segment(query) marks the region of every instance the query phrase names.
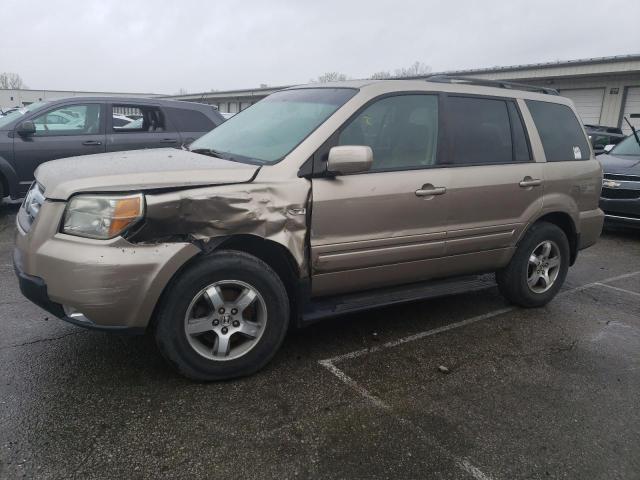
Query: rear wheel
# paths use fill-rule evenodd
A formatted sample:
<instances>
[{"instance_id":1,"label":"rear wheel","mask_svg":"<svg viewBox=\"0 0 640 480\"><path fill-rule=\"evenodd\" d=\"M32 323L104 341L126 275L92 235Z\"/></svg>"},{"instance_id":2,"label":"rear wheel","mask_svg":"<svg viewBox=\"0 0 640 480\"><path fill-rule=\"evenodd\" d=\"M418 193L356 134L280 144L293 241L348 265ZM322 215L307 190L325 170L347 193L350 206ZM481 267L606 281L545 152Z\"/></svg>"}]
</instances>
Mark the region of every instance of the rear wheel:
<instances>
[{"instance_id":1,"label":"rear wheel","mask_svg":"<svg viewBox=\"0 0 640 480\"><path fill-rule=\"evenodd\" d=\"M289 304L286 291L279 277L268 265L257 258L242 252L226 250L217 252L204 258L186 271L171 285L161 306L156 329L156 340L162 354L181 374L196 380L207 381L231 378L251 374L263 367L273 357L283 340L287 329L289 318Z\"/></svg>"},{"instance_id":2,"label":"rear wheel","mask_svg":"<svg viewBox=\"0 0 640 480\"><path fill-rule=\"evenodd\" d=\"M548 303L558 293L567 275L570 259L570 252L569 243L564 231L557 226L547 222L541 222L533 225L523 238L509 264L505 269L497 272L496 277L500 291L510 302L523 307L539 307Z\"/></svg>"}]
</instances>

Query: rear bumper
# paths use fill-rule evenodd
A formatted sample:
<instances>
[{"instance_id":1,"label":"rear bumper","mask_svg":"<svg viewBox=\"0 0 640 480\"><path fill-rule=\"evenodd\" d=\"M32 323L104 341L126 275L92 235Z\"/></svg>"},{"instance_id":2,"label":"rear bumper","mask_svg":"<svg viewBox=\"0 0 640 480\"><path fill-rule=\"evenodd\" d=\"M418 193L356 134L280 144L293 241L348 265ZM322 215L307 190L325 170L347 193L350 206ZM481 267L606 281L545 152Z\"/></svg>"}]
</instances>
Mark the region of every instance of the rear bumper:
<instances>
[{"instance_id":1,"label":"rear bumper","mask_svg":"<svg viewBox=\"0 0 640 480\"><path fill-rule=\"evenodd\" d=\"M598 209L580 213L580 230L578 240L578 251L589 247L596 243L602 232L604 220L604 214L602 210L598 208Z\"/></svg>"}]
</instances>

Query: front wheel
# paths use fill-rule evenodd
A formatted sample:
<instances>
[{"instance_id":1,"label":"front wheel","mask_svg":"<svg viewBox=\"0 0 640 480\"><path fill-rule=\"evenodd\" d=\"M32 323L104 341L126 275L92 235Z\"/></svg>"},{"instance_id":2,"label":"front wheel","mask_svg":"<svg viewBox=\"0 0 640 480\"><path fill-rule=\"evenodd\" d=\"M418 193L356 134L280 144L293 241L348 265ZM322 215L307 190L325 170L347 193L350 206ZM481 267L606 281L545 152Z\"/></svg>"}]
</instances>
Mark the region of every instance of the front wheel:
<instances>
[{"instance_id":1,"label":"front wheel","mask_svg":"<svg viewBox=\"0 0 640 480\"><path fill-rule=\"evenodd\" d=\"M533 225L525 235L507 267L497 273L496 278L500 292L512 303L524 307L540 307L552 300L561 288L567 275L570 258L569 242L564 231L557 226L547 222L540 222Z\"/></svg>"},{"instance_id":2,"label":"front wheel","mask_svg":"<svg viewBox=\"0 0 640 480\"><path fill-rule=\"evenodd\" d=\"M189 378L202 381L220 380L251 374L263 367L273 357L283 340L288 327L289 315L289 303L285 288L277 274L263 261L246 253L228 250L219 251L205 257L189 268L169 287L160 309L155 336L161 353L178 372Z\"/></svg>"}]
</instances>

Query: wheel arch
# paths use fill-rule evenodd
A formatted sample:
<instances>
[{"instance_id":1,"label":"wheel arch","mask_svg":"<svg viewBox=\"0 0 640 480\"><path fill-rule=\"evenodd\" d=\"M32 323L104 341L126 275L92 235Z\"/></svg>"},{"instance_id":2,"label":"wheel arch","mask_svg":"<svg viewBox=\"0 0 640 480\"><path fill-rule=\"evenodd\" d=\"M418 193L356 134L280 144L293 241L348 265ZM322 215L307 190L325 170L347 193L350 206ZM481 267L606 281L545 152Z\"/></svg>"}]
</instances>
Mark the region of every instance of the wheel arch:
<instances>
[{"instance_id":1,"label":"wheel arch","mask_svg":"<svg viewBox=\"0 0 640 480\"><path fill-rule=\"evenodd\" d=\"M238 234L214 239L207 243L199 245L201 252L191 258L180 267L166 284L156 304L151 317L148 328L151 329L155 327L158 311L161 307L166 293L171 290L171 285L178 279L183 272L198 262L205 256L220 250L236 250L252 255L263 261L272 268L282 281L288 294L289 300L292 324L296 324L296 315L299 310L302 279L300 270L294 257L283 245L274 241L250 234Z\"/></svg>"},{"instance_id":2,"label":"wheel arch","mask_svg":"<svg viewBox=\"0 0 640 480\"><path fill-rule=\"evenodd\" d=\"M0 187L2 187L3 194L15 198L17 194L18 190L18 179L17 174L14 169L9 162L2 157L0 157Z\"/></svg>"},{"instance_id":3,"label":"wheel arch","mask_svg":"<svg viewBox=\"0 0 640 480\"><path fill-rule=\"evenodd\" d=\"M575 221L569 213L561 211L551 212L545 213L531 222L521 236L519 241L522 239L533 225L541 222L545 222L553 224L559 227L566 235L569 243L570 251L570 265L574 264L577 258L579 241L579 233L578 233Z\"/></svg>"}]
</instances>

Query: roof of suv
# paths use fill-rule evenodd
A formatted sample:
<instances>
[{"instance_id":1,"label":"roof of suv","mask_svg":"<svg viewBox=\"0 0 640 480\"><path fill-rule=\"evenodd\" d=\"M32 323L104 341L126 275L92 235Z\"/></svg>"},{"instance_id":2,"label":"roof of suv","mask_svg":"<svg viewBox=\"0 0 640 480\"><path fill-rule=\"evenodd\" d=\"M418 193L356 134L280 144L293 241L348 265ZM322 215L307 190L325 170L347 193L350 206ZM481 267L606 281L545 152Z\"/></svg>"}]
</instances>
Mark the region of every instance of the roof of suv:
<instances>
[{"instance_id":1,"label":"roof of suv","mask_svg":"<svg viewBox=\"0 0 640 480\"><path fill-rule=\"evenodd\" d=\"M559 96L555 90L548 88L530 85L499 81L489 81L481 79L449 77L438 76L431 79L398 79L376 80L353 80L323 83L314 83L291 87L286 90L308 88L355 88L362 91L373 90L377 93L383 93L417 91L438 91L474 94L503 97L541 100L565 104L571 103L567 98Z\"/></svg>"}]
</instances>

